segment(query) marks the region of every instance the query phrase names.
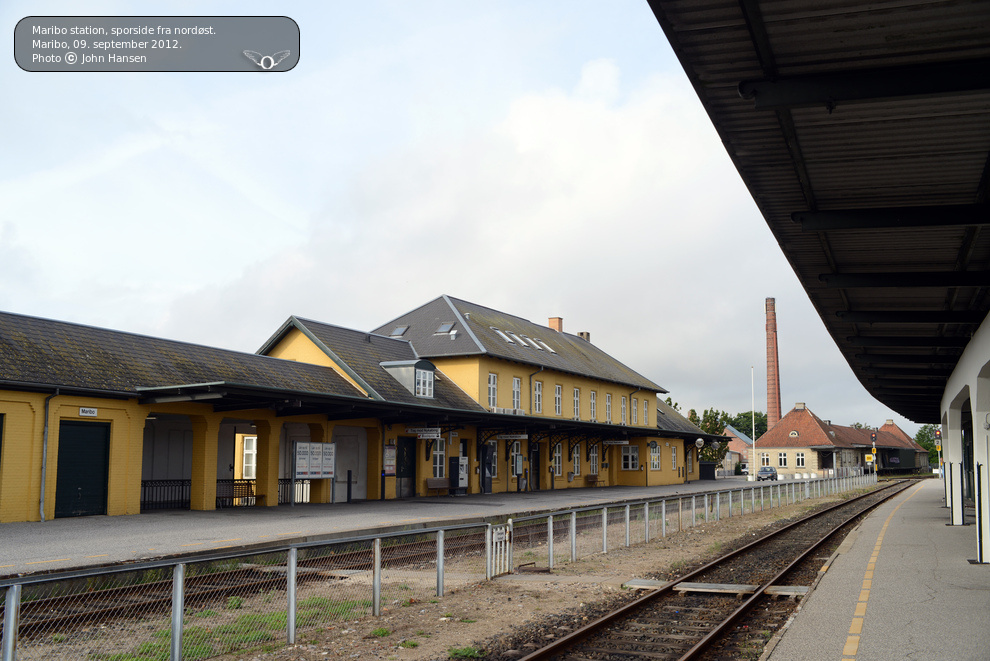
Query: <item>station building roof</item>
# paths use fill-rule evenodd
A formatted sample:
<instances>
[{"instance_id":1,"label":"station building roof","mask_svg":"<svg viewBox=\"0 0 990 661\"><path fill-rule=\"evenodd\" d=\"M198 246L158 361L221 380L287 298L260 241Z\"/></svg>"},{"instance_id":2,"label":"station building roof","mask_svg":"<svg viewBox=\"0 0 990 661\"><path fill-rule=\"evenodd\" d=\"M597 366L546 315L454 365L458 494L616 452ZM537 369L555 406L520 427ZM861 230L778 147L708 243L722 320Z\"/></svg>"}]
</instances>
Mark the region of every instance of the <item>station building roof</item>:
<instances>
[{"instance_id":1,"label":"station building roof","mask_svg":"<svg viewBox=\"0 0 990 661\"><path fill-rule=\"evenodd\" d=\"M630 386L657 393L667 393L665 389L614 358L585 338L553 329L507 313L444 295L396 318L374 330L377 334L409 340L421 358L443 358L474 355L485 355L594 379Z\"/></svg>"}]
</instances>

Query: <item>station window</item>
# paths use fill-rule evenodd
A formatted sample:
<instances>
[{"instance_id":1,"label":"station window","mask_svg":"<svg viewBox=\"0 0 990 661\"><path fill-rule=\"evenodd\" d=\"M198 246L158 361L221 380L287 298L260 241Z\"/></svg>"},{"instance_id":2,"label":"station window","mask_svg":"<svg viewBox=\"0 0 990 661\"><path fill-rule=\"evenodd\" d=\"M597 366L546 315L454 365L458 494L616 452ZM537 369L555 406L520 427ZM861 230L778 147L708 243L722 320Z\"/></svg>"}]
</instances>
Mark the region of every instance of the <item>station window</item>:
<instances>
[{"instance_id":1,"label":"station window","mask_svg":"<svg viewBox=\"0 0 990 661\"><path fill-rule=\"evenodd\" d=\"M521 409L521 378L517 377L513 377L512 388L512 408L517 409Z\"/></svg>"},{"instance_id":2,"label":"station window","mask_svg":"<svg viewBox=\"0 0 990 661\"><path fill-rule=\"evenodd\" d=\"M562 455L561 444L559 443L554 446L552 460L552 464L555 477L562 475Z\"/></svg>"},{"instance_id":3,"label":"station window","mask_svg":"<svg viewBox=\"0 0 990 661\"><path fill-rule=\"evenodd\" d=\"M441 478L445 477L445 468L446 458L445 439L441 439L434 440L433 452L432 456L433 460L433 478Z\"/></svg>"},{"instance_id":4,"label":"station window","mask_svg":"<svg viewBox=\"0 0 990 661\"><path fill-rule=\"evenodd\" d=\"M516 468L517 458L521 452L521 441L514 441L511 447L510 458L510 469L509 471L510 475L517 475L520 474L516 472Z\"/></svg>"},{"instance_id":5,"label":"station window","mask_svg":"<svg viewBox=\"0 0 990 661\"><path fill-rule=\"evenodd\" d=\"M597 475L599 471L598 446L594 444L589 450L589 469L592 475Z\"/></svg>"},{"instance_id":6,"label":"station window","mask_svg":"<svg viewBox=\"0 0 990 661\"><path fill-rule=\"evenodd\" d=\"M624 445L626 446L622 446L621 463L622 470L639 470L638 446Z\"/></svg>"},{"instance_id":7,"label":"station window","mask_svg":"<svg viewBox=\"0 0 990 661\"><path fill-rule=\"evenodd\" d=\"M620 410L621 422L622 426L627 424L627 400L625 396L622 396L621 399Z\"/></svg>"},{"instance_id":8,"label":"station window","mask_svg":"<svg viewBox=\"0 0 990 661\"><path fill-rule=\"evenodd\" d=\"M605 406L605 422L611 424L612 420L612 397L611 393L606 393Z\"/></svg>"},{"instance_id":9,"label":"station window","mask_svg":"<svg viewBox=\"0 0 990 661\"><path fill-rule=\"evenodd\" d=\"M643 404L643 425L649 425L648 411L649 411L648 405L648 401L644 399Z\"/></svg>"},{"instance_id":10,"label":"station window","mask_svg":"<svg viewBox=\"0 0 990 661\"><path fill-rule=\"evenodd\" d=\"M595 421L597 417L596 391L590 391L590 420Z\"/></svg>"},{"instance_id":11,"label":"station window","mask_svg":"<svg viewBox=\"0 0 990 661\"><path fill-rule=\"evenodd\" d=\"M662 458L661 453L661 449L659 445L655 445L650 447L650 470L661 470L661 462Z\"/></svg>"},{"instance_id":12,"label":"station window","mask_svg":"<svg viewBox=\"0 0 990 661\"><path fill-rule=\"evenodd\" d=\"M498 443L496 442L491 444L491 460L492 464L491 469L491 476L493 479L498 477Z\"/></svg>"},{"instance_id":13,"label":"station window","mask_svg":"<svg viewBox=\"0 0 990 661\"><path fill-rule=\"evenodd\" d=\"M542 400L543 383L540 381L535 381L534 385L533 404L535 413L543 413Z\"/></svg>"},{"instance_id":14,"label":"station window","mask_svg":"<svg viewBox=\"0 0 990 661\"><path fill-rule=\"evenodd\" d=\"M638 424L638 399L633 397L632 402L632 424Z\"/></svg>"},{"instance_id":15,"label":"station window","mask_svg":"<svg viewBox=\"0 0 990 661\"><path fill-rule=\"evenodd\" d=\"M672 446L671 448L672 470L677 470L677 455L676 446Z\"/></svg>"},{"instance_id":16,"label":"station window","mask_svg":"<svg viewBox=\"0 0 990 661\"><path fill-rule=\"evenodd\" d=\"M555 401L555 414L558 416L562 415L562 385L555 385L554 397Z\"/></svg>"},{"instance_id":17,"label":"station window","mask_svg":"<svg viewBox=\"0 0 990 661\"><path fill-rule=\"evenodd\" d=\"M580 450L580 446L575 446L572 451L572 461L573 473L576 477L581 474L581 465Z\"/></svg>"},{"instance_id":18,"label":"station window","mask_svg":"<svg viewBox=\"0 0 990 661\"><path fill-rule=\"evenodd\" d=\"M491 373L488 376L488 399L489 407L493 408L497 407L497 374Z\"/></svg>"},{"instance_id":19,"label":"station window","mask_svg":"<svg viewBox=\"0 0 990 661\"><path fill-rule=\"evenodd\" d=\"M573 388L573 419L580 419L580 388Z\"/></svg>"},{"instance_id":20,"label":"station window","mask_svg":"<svg viewBox=\"0 0 990 661\"><path fill-rule=\"evenodd\" d=\"M243 448L243 479L256 479L257 436L245 436Z\"/></svg>"},{"instance_id":21,"label":"station window","mask_svg":"<svg viewBox=\"0 0 990 661\"><path fill-rule=\"evenodd\" d=\"M795 465L799 468L805 468L805 452L796 452L796 460Z\"/></svg>"},{"instance_id":22,"label":"station window","mask_svg":"<svg viewBox=\"0 0 990 661\"><path fill-rule=\"evenodd\" d=\"M415 393L417 397L432 398L434 394L434 373L429 370L416 369L415 378Z\"/></svg>"},{"instance_id":23,"label":"station window","mask_svg":"<svg viewBox=\"0 0 990 661\"><path fill-rule=\"evenodd\" d=\"M778 452L778 467L782 467L787 468L787 456L786 452Z\"/></svg>"}]
</instances>

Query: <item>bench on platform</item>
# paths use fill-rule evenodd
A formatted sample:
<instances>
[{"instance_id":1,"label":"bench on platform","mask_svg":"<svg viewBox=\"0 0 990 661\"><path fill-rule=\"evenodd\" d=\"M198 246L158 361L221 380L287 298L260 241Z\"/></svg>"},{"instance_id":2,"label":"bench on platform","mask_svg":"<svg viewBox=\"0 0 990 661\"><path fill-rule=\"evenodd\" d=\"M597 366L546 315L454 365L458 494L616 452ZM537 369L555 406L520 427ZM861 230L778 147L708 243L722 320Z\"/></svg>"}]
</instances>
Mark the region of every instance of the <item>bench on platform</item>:
<instances>
[{"instance_id":1,"label":"bench on platform","mask_svg":"<svg viewBox=\"0 0 990 661\"><path fill-rule=\"evenodd\" d=\"M449 482L448 478L427 478L427 489L428 493L434 491L443 491L449 489Z\"/></svg>"},{"instance_id":2,"label":"bench on platform","mask_svg":"<svg viewBox=\"0 0 990 661\"><path fill-rule=\"evenodd\" d=\"M598 474L589 474L585 476L585 480L587 485L592 487L597 486L603 483L603 481Z\"/></svg>"}]
</instances>

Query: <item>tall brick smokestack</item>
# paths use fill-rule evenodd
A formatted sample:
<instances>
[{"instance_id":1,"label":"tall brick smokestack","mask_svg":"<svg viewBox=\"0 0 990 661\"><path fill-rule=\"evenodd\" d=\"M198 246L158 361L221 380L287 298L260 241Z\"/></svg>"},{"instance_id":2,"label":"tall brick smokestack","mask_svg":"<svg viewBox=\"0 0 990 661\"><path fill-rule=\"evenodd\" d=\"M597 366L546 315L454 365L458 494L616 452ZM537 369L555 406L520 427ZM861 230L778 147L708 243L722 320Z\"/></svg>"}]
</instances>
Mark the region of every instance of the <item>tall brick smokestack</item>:
<instances>
[{"instance_id":1,"label":"tall brick smokestack","mask_svg":"<svg viewBox=\"0 0 990 661\"><path fill-rule=\"evenodd\" d=\"M781 401L778 356L777 329L774 298L767 298L765 303L766 317L767 357L767 421L768 429L772 428L781 419Z\"/></svg>"}]
</instances>

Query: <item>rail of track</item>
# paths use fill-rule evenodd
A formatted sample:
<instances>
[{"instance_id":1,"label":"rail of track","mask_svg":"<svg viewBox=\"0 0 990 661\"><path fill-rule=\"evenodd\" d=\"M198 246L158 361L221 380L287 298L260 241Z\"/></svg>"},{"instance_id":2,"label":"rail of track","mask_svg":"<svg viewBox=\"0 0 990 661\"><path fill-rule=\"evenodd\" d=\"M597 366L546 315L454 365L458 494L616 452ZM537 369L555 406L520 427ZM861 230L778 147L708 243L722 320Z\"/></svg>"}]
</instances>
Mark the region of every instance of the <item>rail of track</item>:
<instances>
[{"instance_id":1,"label":"rail of track","mask_svg":"<svg viewBox=\"0 0 990 661\"><path fill-rule=\"evenodd\" d=\"M912 484L908 482L898 482L809 515L697 569L684 576L659 586L643 596L523 657L521 661L569 660L576 661L642 659L681 661L700 659L729 634L740 620L771 594L796 594L802 590L782 585L781 580L808 558L842 528Z\"/></svg>"}]
</instances>

